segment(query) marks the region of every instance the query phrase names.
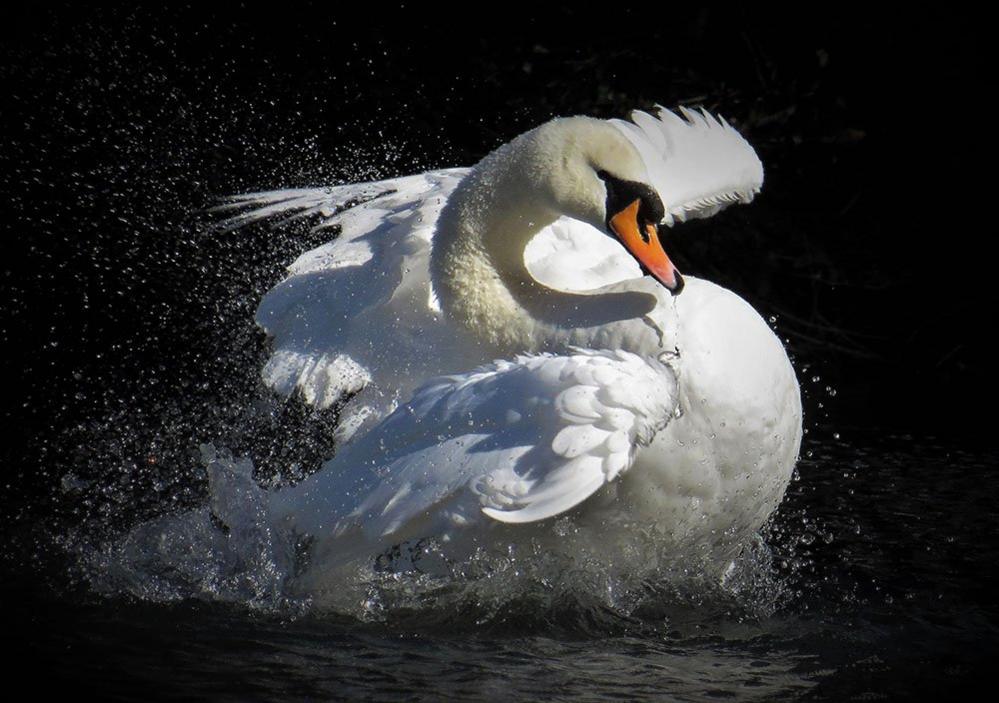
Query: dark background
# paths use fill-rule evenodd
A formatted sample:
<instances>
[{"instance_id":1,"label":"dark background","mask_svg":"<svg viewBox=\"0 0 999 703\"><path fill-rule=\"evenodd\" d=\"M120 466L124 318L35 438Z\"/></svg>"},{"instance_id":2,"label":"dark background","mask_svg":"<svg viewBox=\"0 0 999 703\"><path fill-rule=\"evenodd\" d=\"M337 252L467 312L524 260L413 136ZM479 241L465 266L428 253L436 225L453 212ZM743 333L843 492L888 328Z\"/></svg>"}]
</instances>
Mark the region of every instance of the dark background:
<instances>
[{"instance_id":1,"label":"dark background","mask_svg":"<svg viewBox=\"0 0 999 703\"><path fill-rule=\"evenodd\" d=\"M581 113L610 117L657 103L702 105L726 115L755 145L767 169L764 191L754 204L676 231L674 250L682 269L731 287L776 322L800 369L812 431L846 433L855 428L951 437L970 444L987 443L993 417L979 406L996 394L992 349L991 178L981 176L991 124L981 19L941 9L900 14L834 6L826 12L691 9L670 6L530 9L495 5L400 9L376 3L350 13L326 3L274 8L10 9L0 32L0 194L2 205L0 420L12 435L0 452L10 484L4 500L23 515L26 497L46 495L68 468L81 475L99 465L183 461L197 443L238 427L266 344L251 322L256 301L300 251L322 240L307 233L221 235L206 228L203 210L225 194L259 188L341 182L472 163L500 143L552 116ZM328 422L285 422L305 413L285 406L271 427L250 429L276 461L307 444L321 455Z\"/></svg>"}]
</instances>

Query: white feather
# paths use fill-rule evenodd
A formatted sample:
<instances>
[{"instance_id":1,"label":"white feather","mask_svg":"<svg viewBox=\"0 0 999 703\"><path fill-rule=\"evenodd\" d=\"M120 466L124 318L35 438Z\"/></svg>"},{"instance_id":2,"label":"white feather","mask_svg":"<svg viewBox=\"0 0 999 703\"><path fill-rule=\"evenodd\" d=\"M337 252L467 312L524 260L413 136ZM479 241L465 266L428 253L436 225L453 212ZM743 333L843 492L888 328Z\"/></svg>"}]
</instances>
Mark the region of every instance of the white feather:
<instances>
[{"instance_id":1,"label":"white feather","mask_svg":"<svg viewBox=\"0 0 999 703\"><path fill-rule=\"evenodd\" d=\"M275 496L273 510L278 519L291 519L298 530L313 533L325 528L352 540L363 533L375 551L393 541L414 537L427 527L427 516L437 515L444 522L430 526L439 531L448 531L446 506L473 505L492 518L506 523L542 520L572 508L626 468L633 459L632 448L638 437L665 425L675 409L677 390L672 370L653 359L645 359L629 353L581 350L568 355L517 356L513 361L500 361L469 373L431 381L381 423L326 464L320 472ZM536 401L581 393L579 378L594 378L588 368L615 369L615 406L594 405L596 415L590 424L579 424L579 415L565 415L562 404ZM629 426L613 433L597 427L605 410L631 416ZM603 469L609 456L619 457L609 463L613 476ZM344 501L343 496L360 496L360 501Z\"/></svg>"},{"instance_id":2,"label":"white feather","mask_svg":"<svg viewBox=\"0 0 999 703\"><path fill-rule=\"evenodd\" d=\"M723 120L719 120L705 111L699 113L680 107L683 118L660 106L657 110L657 117L638 111L632 113L632 122L611 120L638 150L645 164L651 183L660 195L667 210L667 220L710 216L731 200L725 196L735 196L735 200L748 203L763 185L763 167L755 151L742 135Z\"/></svg>"},{"instance_id":3,"label":"white feather","mask_svg":"<svg viewBox=\"0 0 999 703\"><path fill-rule=\"evenodd\" d=\"M541 228L522 251L528 273L550 290L587 292L610 299L622 290L655 304L640 318L583 331L593 348L574 349L571 334L556 355L521 355L467 371L493 357L493 349L470 329L445 318L431 282L429 258L445 201L463 190L490 199L496 186L488 164L514 153L510 144L479 164L479 183L471 185L470 169L449 169L380 182L238 195L222 209L236 213L228 225L236 227L270 218L312 217L316 227L338 232L334 240L299 256L260 304L256 320L273 338L273 353L262 376L280 394L300 393L304 401L323 408L354 395L343 409L339 439L352 438L320 472L273 495L269 508L278 525L316 538L315 559L333 562L368 555L407 539L475 533L501 525L537 522L576 508L611 481L618 482L621 501L586 503L592 541L616 540L606 526L633 521L662 528L661 537L682 545L698 536L713 544L724 534L734 542L759 526L784 492L800 439L800 406L794 374L780 344L766 323L738 296L692 277L676 301L642 274L637 262L606 232L566 215ZM682 109L681 116L666 110L611 122L640 155L629 159L661 196L667 208L666 222L706 216L732 203L749 201L762 185L762 167L751 146L724 120ZM569 120L552 131L578 129L590 137L619 133L596 121ZM465 296L496 271L487 268L467 272ZM539 197L517 177L521 198ZM672 354L670 365L658 361L661 352Z\"/></svg>"}]
</instances>

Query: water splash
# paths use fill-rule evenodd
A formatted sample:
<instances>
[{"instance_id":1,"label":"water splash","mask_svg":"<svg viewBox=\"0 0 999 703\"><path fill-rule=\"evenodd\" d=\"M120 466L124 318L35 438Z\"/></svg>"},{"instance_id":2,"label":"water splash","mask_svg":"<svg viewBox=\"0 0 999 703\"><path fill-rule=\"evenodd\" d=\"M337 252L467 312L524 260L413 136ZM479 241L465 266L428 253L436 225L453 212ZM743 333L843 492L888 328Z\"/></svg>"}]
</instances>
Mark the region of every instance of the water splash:
<instances>
[{"instance_id":1,"label":"water splash","mask_svg":"<svg viewBox=\"0 0 999 703\"><path fill-rule=\"evenodd\" d=\"M478 550L467 559L452 560L445 546L432 539L398 545L372 560L352 564L316 588L315 582L301 578L309 566L301 546L275 528L267 515L266 492L253 478L253 463L212 445L201 446L201 458L211 486L207 502L202 506L146 520L98 544L79 542L73 545L89 585L104 596L125 595L156 603L196 600L237 604L248 609L297 615L309 612L333 612L365 622L404 628L462 630L563 632L590 636L618 632L653 631L661 633L695 631L711 620L739 621L766 618L778 610L788 594L766 543L760 536L750 541L720 579L690 557L678 563L648 531L635 528L635 552L647 555L645 565L631 562L620 569L588 554L550 550L551 541L537 539ZM575 529L572 518L565 516L551 523L552 538L562 539Z\"/></svg>"},{"instance_id":2,"label":"water splash","mask_svg":"<svg viewBox=\"0 0 999 703\"><path fill-rule=\"evenodd\" d=\"M211 445L203 445L201 451L212 489L208 506L159 517L141 523L119 536L99 545L77 544L83 569L92 588L107 595L126 593L144 600L167 602L193 598L242 604L253 609L276 609L287 605L284 586L289 575L290 553L269 524L261 490L252 479L252 463L247 460L235 460L226 452L219 452Z\"/></svg>"}]
</instances>

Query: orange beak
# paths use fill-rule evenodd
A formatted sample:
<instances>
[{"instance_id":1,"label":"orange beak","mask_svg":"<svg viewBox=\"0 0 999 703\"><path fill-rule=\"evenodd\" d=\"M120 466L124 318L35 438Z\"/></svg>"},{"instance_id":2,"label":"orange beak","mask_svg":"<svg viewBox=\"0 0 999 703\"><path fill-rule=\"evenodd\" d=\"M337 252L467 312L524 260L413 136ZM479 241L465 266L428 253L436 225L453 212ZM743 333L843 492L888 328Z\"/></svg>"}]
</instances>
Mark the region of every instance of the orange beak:
<instances>
[{"instance_id":1,"label":"orange beak","mask_svg":"<svg viewBox=\"0 0 999 703\"><path fill-rule=\"evenodd\" d=\"M683 279L665 252L659 239L655 224L646 224L644 236L639 229L638 214L641 201L637 199L610 219L608 224L624 246L647 272L674 294L679 294L683 287Z\"/></svg>"}]
</instances>

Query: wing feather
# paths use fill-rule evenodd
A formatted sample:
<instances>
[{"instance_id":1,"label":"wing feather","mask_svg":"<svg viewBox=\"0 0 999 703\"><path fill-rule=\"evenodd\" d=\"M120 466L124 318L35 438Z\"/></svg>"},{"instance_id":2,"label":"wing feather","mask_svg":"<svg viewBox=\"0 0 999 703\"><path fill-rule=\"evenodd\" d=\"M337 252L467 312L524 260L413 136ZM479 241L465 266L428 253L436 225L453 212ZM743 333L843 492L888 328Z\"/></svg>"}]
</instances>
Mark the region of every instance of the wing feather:
<instances>
[{"instance_id":1,"label":"wing feather","mask_svg":"<svg viewBox=\"0 0 999 703\"><path fill-rule=\"evenodd\" d=\"M763 185L763 167L754 149L731 124L703 110L697 112L684 107L679 108L680 115L658 105L654 115L639 111L631 113L631 122L616 119L610 120L635 146L644 161L650 182L656 188L667 210L666 222L707 217L733 202L749 202Z\"/></svg>"},{"instance_id":2,"label":"wing feather","mask_svg":"<svg viewBox=\"0 0 999 703\"><path fill-rule=\"evenodd\" d=\"M234 196L217 210L231 215L222 225L229 230L258 222L305 217L316 218L315 228L338 228L336 239L300 255L288 268L287 277L267 293L259 304L256 321L273 339L272 355L262 374L265 383L282 395L298 392L305 401L323 409L366 387L375 378L386 375L384 387L397 380L399 356L385 346L384 339L413 339L412 330L426 331L422 342L429 347L438 341L432 331L441 326L439 312L434 306L426 264L432 232L439 210L467 169L448 169L383 181L322 188L288 189ZM391 408L392 396L385 393L374 410L376 416ZM420 358L420 349L409 348L404 356Z\"/></svg>"},{"instance_id":3,"label":"wing feather","mask_svg":"<svg viewBox=\"0 0 999 703\"><path fill-rule=\"evenodd\" d=\"M671 419L677 398L676 377L668 365L626 352L579 349L563 355L523 355L511 361L498 361L469 373L436 379L418 390L414 397L332 460L319 473L276 495L275 514L293 521L298 530L312 534L363 535L370 541L401 540L444 533L483 514L499 522L521 523L546 519L573 508L632 465L638 446L646 442Z\"/></svg>"}]
</instances>

